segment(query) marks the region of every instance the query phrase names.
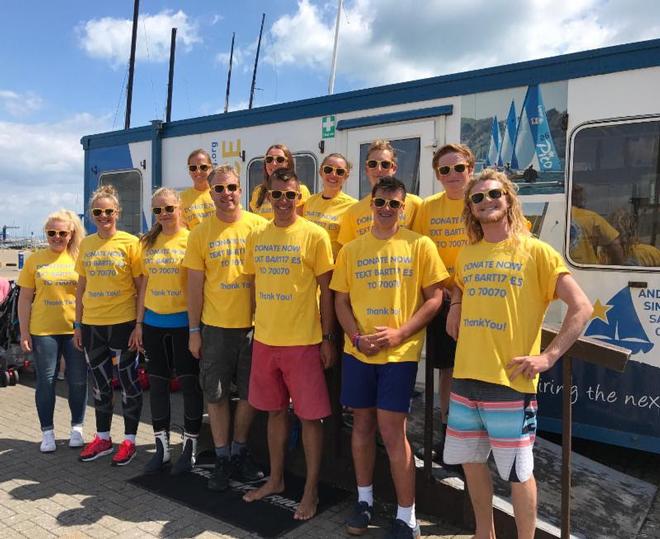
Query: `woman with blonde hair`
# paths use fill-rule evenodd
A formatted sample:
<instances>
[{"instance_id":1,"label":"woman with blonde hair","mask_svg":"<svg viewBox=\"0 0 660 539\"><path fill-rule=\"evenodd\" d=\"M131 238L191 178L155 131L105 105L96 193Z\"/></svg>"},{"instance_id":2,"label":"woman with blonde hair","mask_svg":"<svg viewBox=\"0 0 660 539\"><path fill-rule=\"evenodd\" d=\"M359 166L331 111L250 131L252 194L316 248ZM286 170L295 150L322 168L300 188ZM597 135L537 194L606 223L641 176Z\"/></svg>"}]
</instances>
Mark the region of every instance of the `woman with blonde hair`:
<instances>
[{"instance_id":1,"label":"woman with blonde hair","mask_svg":"<svg viewBox=\"0 0 660 539\"><path fill-rule=\"evenodd\" d=\"M193 357L188 348L189 330L187 307L187 271L182 265L190 233L181 223L180 199L177 192L168 188L160 188L153 194L151 203L155 221L151 229L141 238L143 276L138 296L137 317L136 327L131 340L132 347L145 350L150 384L150 398L152 421L155 438L156 452L144 467L146 473L156 473L170 462L169 436L170 424L170 380L173 369L182 385L184 405L184 437L182 453L170 471L174 475L192 470L195 460L197 440L202 423L203 405L202 391L199 382L199 361Z\"/></svg>"},{"instance_id":2,"label":"woman with blonde hair","mask_svg":"<svg viewBox=\"0 0 660 539\"><path fill-rule=\"evenodd\" d=\"M142 391L137 378L138 359L136 352L129 349L129 338L135 327L136 313L136 298L141 272L139 239L131 234L116 229L121 210L117 193L113 186L106 185L98 188L92 195L90 202L90 210L97 232L86 237L80 245L80 251L75 268L79 276L76 294L76 316L74 324L74 344L84 352L92 374L97 433L93 440L84 447L80 454L80 461L90 461L114 452L110 431L113 414L113 390L111 384L116 366L122 393L122 401L125 429L125 438L112 460L113 465L127 465L135 455L135 439L142 407Z\"/></svg>"},{"instance_id":3,"label":"woman with blonde hair","mask_svg":"<svg viewBox=\"0 0 660 539\"><path fill-rule=\"evenodd\" d=\"M189 155L187 161L188 172L194 185L181 193L181 207L183 224L190 230L194 229L200 223L215 212L215 206L211 197L208 179L209 175L213 169L213 163L210 154L201 147L192 151Z\"/></svg>"},{"instance_id":4,"label":"woman with blonde hair","mask_svg":"<svg viewBox=\"0 0 660 539\"><path fill-rule=\"evenodd\" d=\"M73 211L61 210L48 216L44 226L48 247L34 253L27 260L19 276L18 283L20 290L18 309L21 347L24 353L31 353L36 375L35 401L42 432L41 452L52 452L56 450L54 427L55 386L60 357L64 357L69 392L68 397L71 419L70 448L83 446L83 425L87 396L87 368L84 357L75 347L73 341L73 325L75 314L75 293L78 277L74 267L80 244L85 234L81 221Z\"/></svg>"},{"instance_id":5,"label":"woman with blonde hair","mask_svg":"<svg viewBox=\"0 0 660 539\"><path fill-rule=\"evenodd\" d=\"M331 153L324 158L320 167L319 172L323 185L322 191L310 197L304 207L303 212L304 217L324 228L328 233L332 242L333 255L335 259L341 246L337 239L342 218L345 212L358 201L343 191L343 186L349 177L352 165L341 153Z\"/></svg>"},{"instance_id":6,"label":"woman with blonde hair","mask_svg":"<svg viewBox=\"0 0 660 539\"><path fill-rule=\"evenodd\" d=\"M251 211L260 215L268 220L272 220L274 216L272 206L267 197L268 191L270 188L269 179L272 173L277 170L284 168L295 172L295 164L293 155L289 148L284 144L273 144L267 150L263 161L264 173L264 178L262 183L253 190L249 205ZM302 215L304 204L310 196L309 189L301 182L300 187L301 196L298 200L297 205L297 211L299 215Z\"/></svg>"}]
</instances>

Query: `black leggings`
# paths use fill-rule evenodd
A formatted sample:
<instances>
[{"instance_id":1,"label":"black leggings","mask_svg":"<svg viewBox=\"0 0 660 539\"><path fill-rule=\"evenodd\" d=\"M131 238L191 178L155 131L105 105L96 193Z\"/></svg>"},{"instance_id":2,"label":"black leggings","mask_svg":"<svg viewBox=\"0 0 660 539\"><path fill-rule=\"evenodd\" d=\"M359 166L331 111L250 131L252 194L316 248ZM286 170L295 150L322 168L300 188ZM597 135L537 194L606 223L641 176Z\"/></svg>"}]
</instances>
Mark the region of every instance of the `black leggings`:
<instances>
[{"instance_id":1,"label":"black leggings","mask_svg":"<svg viewBox=\"0 0 660 539\"><path fill-rule=\"evenodd\" d=\"M188 348L188 342L189 332L187 327L177 328L162 328L144 324L143 329L143 340L147 361L146 365L150 384L150 398L152 421L154 432L169 431L170 425L170 381L173 368L182 387L184 403L184 428L186 433L193 434L198 434L201 428L203 409L203 397L199 382L199 361L193 357Z\"/></svg>"},{"instance_id":2,"label":"black leggings","mask_svg":"<svg viewBox=\"0 0 660 539\"><path fill-rule=\"evenodd\" d=\"M92 373L93 385L93 395L95 407L97 432L110 432L113 413L113 390L111 384L113 377L113 365L117 367L122 394L122 405L125 427L125 435L136 435L142 408L142 390L137 378L138 357L137 352L128 350L128 341L135 324L134 321L112 325L82 325L82 337L85 356Z\"/></svg>"}]
</instances>

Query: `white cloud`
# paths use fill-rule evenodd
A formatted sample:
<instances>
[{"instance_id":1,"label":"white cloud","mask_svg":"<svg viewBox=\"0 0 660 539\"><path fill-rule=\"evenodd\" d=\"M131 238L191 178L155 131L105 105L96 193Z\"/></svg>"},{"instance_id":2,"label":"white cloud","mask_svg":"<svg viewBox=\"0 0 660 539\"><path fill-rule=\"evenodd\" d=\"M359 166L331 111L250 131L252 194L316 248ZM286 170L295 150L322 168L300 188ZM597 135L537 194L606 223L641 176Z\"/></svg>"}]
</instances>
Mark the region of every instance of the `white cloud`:
<instances>
[{"instance_id":1,"label":"white cloud","mask_svg":"<svg viewBox=\"0 0 660 539\"><path fill-rule=\"evenodd\" d=\"M233 68L238 67L244 64L246 57L247 50L241 49L235 45L233 53ZM222 52L217 54L215 58L217 64L228 68L230 56L230 51L227 52Z\"/></svg>"},{"instance_id":2,"label":"white cloud","mask_svg":"<svg viewBox=\"0 0 660 539\"><path fill-rule=\"evenodd\" d=\"M0 90L0 105L9 115L16 117L26 116L38 110L42 107L43 102L42 98L33 92L27 92L22 94L9 90Z\"/></svg>"},{"instance_id":3,"label":"white cloud","mask_svg":"<svg viewBox=\"0 0 660 539\"><path fill-rule=\"evenodd\" d=\"M182 48L187 51L203 40L198 36L199 31L196 23L190 19L186 13L180 10L175 13L171 10L165 10L155 15L145 14L141 15L139 19L137 36L136 57L138 61L164 62L168 60L171 40L171 28L177 27L177 49ZM126 65L129 61L132 27L132 20L106 17L87 21L78 26L79 44L90 57L108 60L115 67Z\"/></svg>"},{"instance_id":4,"label":"white cloud","mask_svg":"<svg viewBox=\"0 0 660 539\"><path fill-rule=\"evenodd\" d=\"M83 207L83 167L84 155L80 140L83 135L110 130L111 116L95 117L85 112L56 123L32 123L0 122L0 183L2 224L19 225L24 231L39 230L46 215L62 206L80 212Z\"/></svg>"},{"instance_id":5,"label":"white cloud","mask_svg":"<svg viewBox=\"0 0 660 539\"><path fill-rule=\"evenodd\" d=\"M624 3L601 0L510 0L506 2L494 2L490 0L467 0L462 3L450 3L443 0L349 0L344 3L339 42L338 73L352 81L368 85L383 84L510 63L610 45L660 37L660 3L652 0L633 0ZM329 75L337 2L313 3L309 0L299 0L296 11L282 16L270 28L271 43L266 47L265 61L274 65L294 65Z\"/></svg>"}]
</instances>

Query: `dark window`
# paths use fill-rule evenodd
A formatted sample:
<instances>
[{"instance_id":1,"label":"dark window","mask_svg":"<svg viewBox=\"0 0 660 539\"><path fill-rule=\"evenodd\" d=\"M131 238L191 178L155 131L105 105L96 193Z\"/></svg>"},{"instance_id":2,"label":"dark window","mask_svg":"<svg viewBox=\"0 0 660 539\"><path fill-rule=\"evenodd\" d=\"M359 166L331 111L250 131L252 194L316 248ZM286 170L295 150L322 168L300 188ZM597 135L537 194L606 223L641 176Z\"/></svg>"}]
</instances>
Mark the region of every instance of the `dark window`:
<instances>
[{"instance_id":1,"label":"dark window","mask_svg":"<svg viewBox=\"0 0 660 539\"><path fill-rule=\"evenodd\" d=\"M420 180L419 171L420 147L420 138L408 138L389 141L396 151L398 169L395 176L404 183L408 193L419 194L419 184ZM367 153L370 143L360 144L360 162L358 166L360 173L360 199L370 193L372 188L366 175L364 164L367 158Z\"/></svg>"},{"instance_id":2,"label":"dark window","mask_svg":"<svg viewBox=\"0 0 660 539\"><path fill-rule=\"evenodd\" d=\"M660 216L658 200L660 185L660 121L646 121L590 126L579 131L574 137L572 156L571 211L567 245L569 260L580 265L618 265L652 267L660 267Z\"/></svg>"},{"instance_id":3,"label":"dark window","mask_svg":"<svg viewBox=\"0 0 660 539\"><path fill-rule=\"evenodd\" d=\"M303 153L301 154L294 154L295 170L300 181L306 185L312 194L316 192L317 164L314 154ZM249 190L250 196L255 188L263 182L264 176L264 172L263 158L258 158L252 160L249 164L247 173Z\"/></svg>"},{"instance_id":4,"label":"dark window","mask_svg":"<svg viewBox=\"0 0 660 539\"><path fill-rule=\"evenodd\" d=\"M127 170L129 171L112 172L102 173L99 179L99 185L111 185L117 190L122 211L117 224L118 229L134 234L142 233L142 177L139 171L135 170Z\"/></svg>"}]
</instances>

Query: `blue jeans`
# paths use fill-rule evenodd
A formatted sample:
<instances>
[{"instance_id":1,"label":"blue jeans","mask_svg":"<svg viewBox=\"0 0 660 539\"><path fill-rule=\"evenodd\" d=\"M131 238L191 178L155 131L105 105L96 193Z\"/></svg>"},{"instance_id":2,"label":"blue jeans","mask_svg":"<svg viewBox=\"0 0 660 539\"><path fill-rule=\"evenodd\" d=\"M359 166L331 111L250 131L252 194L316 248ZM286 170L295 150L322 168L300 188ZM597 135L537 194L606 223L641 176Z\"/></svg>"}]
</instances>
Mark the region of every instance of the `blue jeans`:
<instances>
[{"instance_id":1,"label":"blue jeans","mask_svg":"<svg viewBox=\"0 0 660 539\"><path fill-rule=\"evenodd\" d=\"M60 357L64 356L68 388L68 401L71 414L71 425L82 425L84 418L87 399L87 366L83 353L73 346L73 335L57 335L41 336L31 335L33 351L32 357L36 375L36 382L35 400L42 431L53 429L53 418L55 403L55 386Z\"/></svg>"}]
</instances>

